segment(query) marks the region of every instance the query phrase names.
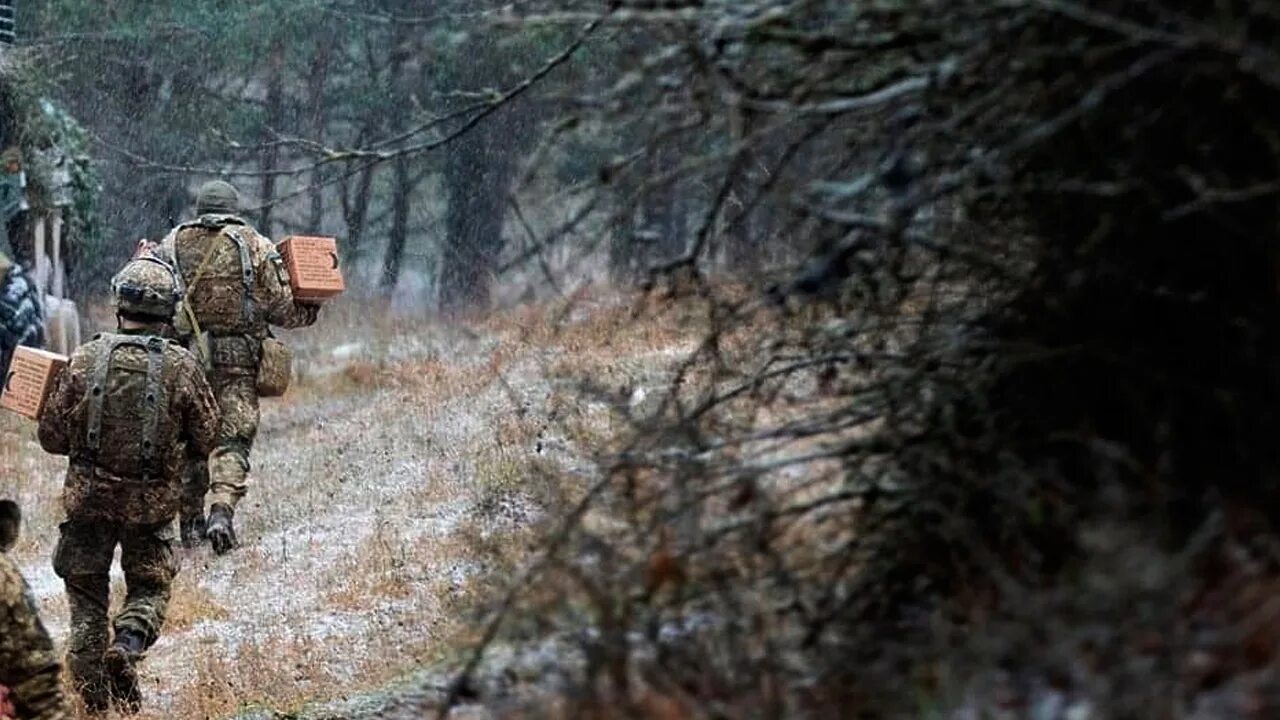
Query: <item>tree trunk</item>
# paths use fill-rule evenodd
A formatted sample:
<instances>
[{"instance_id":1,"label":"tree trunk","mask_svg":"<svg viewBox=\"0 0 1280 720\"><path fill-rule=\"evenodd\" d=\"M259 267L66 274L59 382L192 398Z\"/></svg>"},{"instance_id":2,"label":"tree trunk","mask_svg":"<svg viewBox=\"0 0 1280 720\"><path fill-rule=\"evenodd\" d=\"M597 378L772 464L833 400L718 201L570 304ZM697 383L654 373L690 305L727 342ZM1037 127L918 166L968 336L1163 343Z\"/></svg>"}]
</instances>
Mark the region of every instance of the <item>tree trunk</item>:
<instances>
[{"instance_id":1,"label":"tree trunk","mask_svg":"<svg viewBox=\"0 0 1280 720\"><path fill-rule=\"evenodd\" d=\"M614 279L624 283L631 283L643 278L647 269L675 259L687 251L686 206L679 188L674 182L647 187L639 197L640 188L622 194L637 198L620 216L611 248L611 265ZM668 151L658 153L653 159L647 177L659 177L672 171L676 162L674 154Z\"/></svg>"},{"instance_id":2,"label":"tree trunk","mask_svg":"<svg viewBox=\"0 0 1280 720\"><path fill-rule=\"evenodd\" d=\"M637 259L638 242L636 236L637 225L636 220L638 209L633 199L635 195L634 188L616 193L621 199L621 205L613 218L612 231L609 246L609 262L610 278L614 283L625 285L633 284L637 278Z\"/></svg>"},{"instance_id":3,"label":"tree trunk","mask_svg":"<svg viewBox=\"0 0 1280 720\"><path fill-rule=\"evenodd\" d=\"M279 163L279 147L273 144L273 133L283 123L284 107L283 78L284 48L282 43L278 42L273 48L268 62L269 70L266 97L266 119L262 134L263 142L268 145L262 155L261 169L263 173L261 187L260 200L263 205L259 220L259 231L270 237L272 233L272 204L275 198L275 172Z\"/></svg>"},{"instance_id":4,"label":"tree trunk","mask_svg":"<svg viewBox=\"0 0 1280 720\"><path fill-rule=\"evenodd\" d=\"M516 147L512 147L511 117L509 108L495 114L446 148L444 178L448 203L446 215L446 236L440 280L440 308L447 312L456 312L487 305L491 283L501 248L507 197L514 179Z\"/></svg>"},{"instance_id":5,"label":"tree trunk","mask_svg":"<svg viewBox=\"0 0 1280 720\"><path fill-rule=\"evenodd\" d=\"M407 243L410 196L416 183L410 176L410 159L400 155L393 160L394 184L392 202L392 225L383 261L380 287L385 294L392 292L398 282L403 262L403 256ZM400 97L407 97L410 93L410 82L407 78L406 67L413 53L410 44L412 39L406 28L397 27L394 33L394 45L389 59L388 86ZM393 133L401 132L405 126L404 113L391 113L389 128Z\"/></svg>"},{"instance_id":6,"label":"tree trunk","mask_svg":"<svg viewBox=\"0 0 1280 720\"><path fill-rule=\"evenodd\" d=\"M402 268L404 251L407 243L409 210L410 198L415 184L410 175L408 158L400 157L393 162L393 170L395 181L392 202L392 224L387 248L383 264L380 286L385 293L391 293L395 289Z\"/></svg>"},{"instance_id":7,"label":"tree trunk","mask_svg":"<svg viewBox=\"0 0 1280 720\"><path fill-rule=\"evenodd\" d=\"M643 208L643 223L645 231L652 237L652 245L648 254L650 266L669 262L686 253L688 243L682 198L676 183L672 182L656 187L646 196ZM673 172L678 162L673 152L659 152L653 176L657 177Z\"/></svg>"},{"instance_id":8,"label":"tree trunk","mask_svg":"<svg viewBox=\"0 0 1280 720\"><path fill-rule=\"evenodd\" d=\"M325 90L328 72L331 43L322 38L317 47L310 66L308 79L309 107L310 117L309 121L311 138L316 142L323 143L325 135ZM322 185L324 173L318 164L310 173L309 206L308 226L311 231L319 231L323 218L323 192Z\"/></svg>"},{"instance_id":9,"label":"tree trunk","mask_svg":"<svg viewBox=\"0 0 1280 720\"><path fill-rule=\"evenodd\" d=\"M340 247L343 263L352 266L360 257L363 237L368 216L368 211L371 199L372 182L377 165L371 163L366 165L358 172L354 192L349 189L347 183L343 182L340 195L344 220L347 228L347 239Z\"/></svg>"},{"instance_id":10,"label":"tree trunk","mask_svg":"<svg viewBox=\"0 0 1280 720\"><path fill-rule=\"evenodd\" d=\"M744 144L743 172L738 175L725 210L723 223L728 229L721 241L724 251L722 255L729 271L748 276L768 266L779 245L774 238L778 218L768 202L757 206L748 213L748 208L761 190L769 181L768 172L762 171L773 151L768 138L754 144L748 140L755 132L759 123L757 116L749 110L742 110L731 118L731 132L735 141Z\"/></svg>"}]
</instances>

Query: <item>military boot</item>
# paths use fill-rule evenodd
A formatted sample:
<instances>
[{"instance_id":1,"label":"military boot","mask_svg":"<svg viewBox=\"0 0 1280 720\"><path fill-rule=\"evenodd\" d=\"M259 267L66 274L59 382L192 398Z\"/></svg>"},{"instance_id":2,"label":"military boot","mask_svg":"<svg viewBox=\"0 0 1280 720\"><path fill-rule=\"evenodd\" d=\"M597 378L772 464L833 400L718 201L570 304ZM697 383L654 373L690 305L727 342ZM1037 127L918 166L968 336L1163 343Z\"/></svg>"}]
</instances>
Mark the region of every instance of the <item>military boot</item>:
<instances>
[{"instance_id":1,"label":"military boot","mask_svg":"<svg viewBox=\"0 0 1280 720\"><path fill-rule=\"evenodd\" d=\"M140 709L142 700L135 666L141 657L145 646L145 640L139 633L127 629L119 632L114 641L104 655L104 661L109 691L113 701L121 712L127 714L136 714Z\"/></svg>"},{"instance_id":2,"label":"military boot","mask_svg":"<svg viewBox=\"0 0 1280 720\"><path fill-rule=\"evenodd\" d=\"M202 512L192 515L182 514L180 518L180 536L183 547L192 548L199 546L206 539L206 520Z\"/></svg>"},{"instance_id":3,"label":"military boot","mask_svg":"<svg viewBox=\"0 0 1280 720\"><path fill-rule=\"evenodd\" d=\"M215 552L220 555L228 552L237 546L233 523L234 512L230 506L223 504L214 504L211 508L207 524L206 535L210 541Z\"/></svg>"}]
</instances>

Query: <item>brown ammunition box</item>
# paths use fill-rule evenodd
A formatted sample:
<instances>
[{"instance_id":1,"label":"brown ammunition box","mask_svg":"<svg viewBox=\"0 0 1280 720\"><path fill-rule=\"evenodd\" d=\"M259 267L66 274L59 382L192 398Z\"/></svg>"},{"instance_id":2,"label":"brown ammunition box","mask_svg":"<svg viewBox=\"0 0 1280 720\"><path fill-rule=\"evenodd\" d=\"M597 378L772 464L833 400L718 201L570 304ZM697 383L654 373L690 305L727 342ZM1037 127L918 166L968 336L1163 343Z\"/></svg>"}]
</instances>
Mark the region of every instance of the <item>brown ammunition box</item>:
<instances>
[{"instance_id":1,"label":"brown ammunition box","mask_svg":"<svg viewBox=\"0 0 1280 720\"><path fill-rule=\"evenodd\" d=\"M0 406L34 420L38 419L58 373L67 365L68 357L56 353L23 346L15 348L0 399Z\"/></svg>"},{"instance_id":2,"label":"brown ammunition box","mask_svg":"<svg viewBox=\"0 0 1280 720\"><path fill-rule=\"evenodd\" d=\"M288 236L277 245L289 274L291 285L295 299L312 302L323 301L344 292L345 285L338 259L336 239L329 237L305 236Z\"/></svg>"}]
</instances>

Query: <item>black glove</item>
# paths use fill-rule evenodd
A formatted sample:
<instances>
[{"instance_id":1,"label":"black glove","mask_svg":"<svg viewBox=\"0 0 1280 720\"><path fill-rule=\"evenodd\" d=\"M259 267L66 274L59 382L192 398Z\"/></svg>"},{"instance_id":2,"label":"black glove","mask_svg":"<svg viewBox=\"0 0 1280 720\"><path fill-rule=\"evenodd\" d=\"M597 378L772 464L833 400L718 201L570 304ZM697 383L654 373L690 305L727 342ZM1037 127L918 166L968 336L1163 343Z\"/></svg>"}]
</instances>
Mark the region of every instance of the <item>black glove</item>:
<instances>
[{"instance_id":1,"label":"black glove","mask_svg":"<svg viewBox=\"0 0 1280 720\"><path fill-rule=\"evenodd\" d=\"M233 511L229 506L221 504L215 504L211 509L207 523L206 536L209 540L216 554L225 554L236 546L236 538L233 525Z\"/></svg>"}]
</instances>

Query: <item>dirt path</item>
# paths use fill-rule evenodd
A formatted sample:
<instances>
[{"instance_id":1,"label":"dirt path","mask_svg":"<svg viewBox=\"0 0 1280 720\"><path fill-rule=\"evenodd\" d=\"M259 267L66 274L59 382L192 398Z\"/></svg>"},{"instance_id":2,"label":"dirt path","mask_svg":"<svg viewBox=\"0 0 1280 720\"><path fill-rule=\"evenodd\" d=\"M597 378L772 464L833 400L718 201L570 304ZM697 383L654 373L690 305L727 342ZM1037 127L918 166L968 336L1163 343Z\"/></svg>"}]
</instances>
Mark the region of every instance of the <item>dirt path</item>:
<instances>
[{"instance_id":1,"label":"dirt path","mask_svg":"<svg viewBox=\"0 0 1280 720\"><path fill-rule=\"evenodd\" d=\"M549 391L534 361L513 359L496 373L493 341L421 329L381 347L374 338L341 344L316 340L299 355L303 380L283 401L265 401L259 439L253 454L252 487L237 516L242 547L226 557L216 557L206 548L184 552L166 630L142 666L146 697L145 718L219 717L259 705L285 710L385 684L423 665L445 659L465 631L476 578L502 559L502 538L518 534L538 512L519 487L521 465L536 452L537 411ZM59 644L65 639L67 610L60 583L47 562L56 538L56 496L64 460L43 456L33 444L31 429L11 422L3 457L14 480L0 489L28 506L27 537L16 553ZM118 563L114 568L117 595L121 589Z\"/></svg>"}]
</instances>

